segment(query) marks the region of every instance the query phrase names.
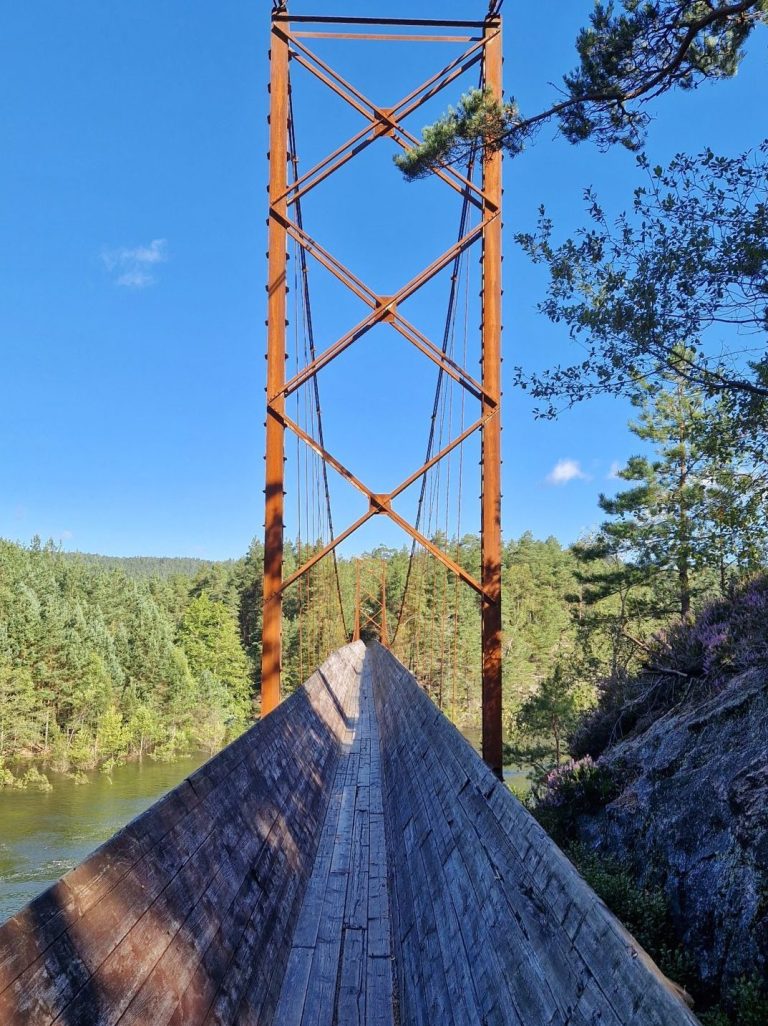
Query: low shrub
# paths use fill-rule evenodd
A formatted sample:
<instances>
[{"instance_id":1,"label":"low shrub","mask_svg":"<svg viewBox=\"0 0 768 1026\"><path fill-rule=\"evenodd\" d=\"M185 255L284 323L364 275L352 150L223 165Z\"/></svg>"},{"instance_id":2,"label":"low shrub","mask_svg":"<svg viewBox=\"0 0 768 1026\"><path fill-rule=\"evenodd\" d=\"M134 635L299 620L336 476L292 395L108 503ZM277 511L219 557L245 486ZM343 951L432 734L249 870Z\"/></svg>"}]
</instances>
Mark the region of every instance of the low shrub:
<instances>
[{"instance_id":1,"label":"low shrub","mask_svg":"<svg viewBox=\"0 0 768 1026\"><path fill-rule=\"evenodd\" d=\"M653 959L666 976L683 987L696 998L703 990L693 958L679 943L666 896L660 887L640 884L630 868L617 858L600 854L582 844L570 844L565 851L586 881ZM754 976L738 980L719 1003L697 1013L703 1026L766 1026L768 1022L768 995L764 981Z\"/></svg>"},{"instance_id":2,"label":"low shrub","mask_svg":"<svg viewBox=\"0 0 768 1026\"><path fill-rule=\"evenodd\" d=\"M756 976L740 978L729 990L722 1003L700 1014L699 1018L703 1026L765 1026L768 1021L768 992L765 987L765 982Z\"/></svg>"},{"instance_id":3,"label":"low shrub","mask_svg":"<svg viewBox=\"0 0 768 1026\"><path fill-rule=\"evenodd\" d=\"M593 761L591 757L587 756L579 760L571 760L549 772L540 784L533 788L528 806L538 820L561 846L575 839L577 819L582 815L596 813L620 793L622 784L621 776L614 768Z\"/></svg>"},{"instance_id":4,"label":"low shrub","mask_svg":"<svg viewBox=\"0 0 768 1026\"><path fill-rule=\"evenodd\" d=\"M38 770L35 766L31 766L21 779L21 786L26 789L42 791L50 791L54 788L45 774Z\"/></svg>"},{"instance_id":5,"label":"low shrub","mask_svg":"<svg viewBox=\"0 0 768 1026\"><path fill-rule=\"evenodd\" d=\"M768 574L762 573L743 583L729 595L707 605L694 620L677 621L654 638L647 650L645 669L633 677L622 677L598 683L598 702L596 707L584 716L568 738L569 750L578 758L587 755L597 758L613 744L630 734L643 731L662 715L682 702L694 702L722 688L735 676L747 670L768 668Z\"/></svg>"}]
</instances>

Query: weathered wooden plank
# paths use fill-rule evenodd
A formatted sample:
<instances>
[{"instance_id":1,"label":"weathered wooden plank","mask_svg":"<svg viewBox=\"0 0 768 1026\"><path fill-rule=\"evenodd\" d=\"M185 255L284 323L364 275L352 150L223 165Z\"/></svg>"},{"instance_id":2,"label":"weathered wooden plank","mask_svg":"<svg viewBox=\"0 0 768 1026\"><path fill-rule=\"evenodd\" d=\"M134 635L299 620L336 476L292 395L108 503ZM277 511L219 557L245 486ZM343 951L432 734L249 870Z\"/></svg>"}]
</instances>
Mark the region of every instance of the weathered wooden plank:
<instances>
[{"instance_id":1,"label":"weathered wooden plank","mask_svg":"<svg viewBox=\"0 0 768 1026\"><path fill-rule=\"evenodd\" d=\"M188 999L204 975L207 1008L238 963L236 943L250 925L249 966L262 950L270 949L274 965L262 975L267 997L279 988L304 885L309 877L327 799L326 783L347 730L345 706L352 694L361 658L360 646L332 658L328 675L338 679L335 695L319 679L207 764L125 829L0 931L0 1022L47 1026L59 1017L62 1023L114 1023L122 1016L125 1026L146 1022L158 1026L167 1017L170 994L179 1010L178 992L185 980ZM280 817L287 827L280 839L282 858L262 859L259 854ZM257 924L252 912L269 887L276 901L264 900ZM187 1026L191 1018L182 1012L180 1020Z\"/></svg>"},{"instance_id":2,"label":"weathered wooden plank","mask_svg":"<svg viewBox=\"0 0 768 1026\"><path fill-rule=\"evenodd\" d=\"M365 977L367 966L365 947L365 934L363 930L351 927L344 927L339 974L339 983L334 1014L334 1021L345 1026L364 1026L366 1019L366 982Z\"/></svg>"},{"instance_id":3,"label":"weathered wooden plank","mask_svg":"<svg viewBox=\"0 0 768 1026\"><path fill-rule=\"evenodd\" d=\"M302 1018L313 958L314 948L294 946L291 951L286 970L281 986L281 992L275 1015L275 1021L283 1026L300 1026Z\"/></svg>"},{"instance_id":4,"label":"weathered wooden plank","mask_svg":"<svg viewBox=\"0 0 768 1026\"><path fill-rule=\"evenodd\" d=\"M469 965L469 973L486 1022L507 1021L530 1026L600 1023L628 1026L689 1026L695 1021L687 1009L647 969L634 944L540 828L493 776L392 655L374 644L371 653L374 678L374 698L382 739L383 792L393 903L392 916L399 989L407 1020L424 1017L417 992L426 966L412 944L419 925L406 906L422 899L412 891L426 887L436 911L447 978L456 974L461 949L443 898L450 895ZM422 817L427 817L432 833L425 833ZM417 852L427 869L420 876Z\"/></svg>"},{"instance_id":5,"label":"weathered wooden plank","mask_svg":"<svg viewBox=\"0 0 768 1026\"><path fill-rule=\"evenodd\" d=\"M365 984L366 989L365 1002L365 1026L392 1026L396 1022L405 1022L402 1018L398 1020L394 1017L393 1006L394 1001L393 994L392 963L391 958L373 957L369 956L367 962Z\"/></svg>"},{"instance_id":6,"label":"weathered wooden plank","mask_svg":"<svg viewBox=\"0 0 768 1026\"><path fill-rule=\"evenodd\" d=\"M301 690L0 930L0 1023L18 1026L185 1026L353 1026L395 1026L424 1026L595 1026L692 1026L693 1017L657 980L636 946L534 821L497 781L392 655L374 644L365 658L360 644L334 652Z\"/></svg>"},{"instance_id":7,"label":"weathered wooden plank","mask_svg":"<svg viewBox=\"0 0 768 1026\"><path fill-rule=\"evenodd\" d=\"M80 990L89 985L90 976L67 932L63 933L47 947L43 954L16 979L0 996L0 1022L21 1026L47 1026Z\"/></svg>"}]
</instances>

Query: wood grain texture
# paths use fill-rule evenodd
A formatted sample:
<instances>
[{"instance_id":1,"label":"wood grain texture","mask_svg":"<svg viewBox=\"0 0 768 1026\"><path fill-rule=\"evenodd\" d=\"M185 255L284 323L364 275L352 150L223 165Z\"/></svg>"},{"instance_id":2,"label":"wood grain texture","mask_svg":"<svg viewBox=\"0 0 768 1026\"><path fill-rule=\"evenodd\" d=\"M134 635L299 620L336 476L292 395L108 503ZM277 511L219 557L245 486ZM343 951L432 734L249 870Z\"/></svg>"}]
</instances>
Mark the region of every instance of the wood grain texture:
<instances>
[{"instance_id":1,"label":"wood grain texture","mask_svg":"<svg viewBox=\"0 0 768 1026\"><path fill-rule=\"evenodd\" d=\"M383 814L381 759L377 724L373 705L370 663L366 657L357 703L350 702L349 731L330 786L331 793L314 866L295 930L292 949L274 1020L282 1026L394 1026L393 991L386 847Z\"/></svg>"},{"instance_id":2,"label":"wood grain texture","mask_svg":"<svg viewBox=\"0 0 768 1026\"><path fill-rule=\"evenodd\" d=\"M535 1026L692 1026L698 1021L665 984L659 971L581 878L568 860L504 785L497 780L467 742L438 710L404 667L388 651L373 642L368 651L381 744L393 938L402 1022Z\"/></svg>"},{"instance_id":3,"label":"wood grain texture","mask_svg":"<svg viewBox=\"0 0 768 1026\"><path fill-rule=\"evenodd\" d=\"M0 1026L615 1026L694 1026L695 1018L665 986L661 975L532 818L496 778L388 650L355 642L332 654L300 691L131 824L0 929Z\"/></svg>"},{"instance_id":4,"label":"wood grain texture","mask_svg":"<svg viewBox=\"0 0 768 1026\"><path fill-rule=\"evenodd\" d=\"M179 1024L271 1022L290 951L292 935L312 869L330 795L329 786L348 731L349 710L357 704L365 648L359 642L335 652L295 695L181 784L0 929L0 1022L5 1026L153 1026Z\"/></svg>"}]
</instances>

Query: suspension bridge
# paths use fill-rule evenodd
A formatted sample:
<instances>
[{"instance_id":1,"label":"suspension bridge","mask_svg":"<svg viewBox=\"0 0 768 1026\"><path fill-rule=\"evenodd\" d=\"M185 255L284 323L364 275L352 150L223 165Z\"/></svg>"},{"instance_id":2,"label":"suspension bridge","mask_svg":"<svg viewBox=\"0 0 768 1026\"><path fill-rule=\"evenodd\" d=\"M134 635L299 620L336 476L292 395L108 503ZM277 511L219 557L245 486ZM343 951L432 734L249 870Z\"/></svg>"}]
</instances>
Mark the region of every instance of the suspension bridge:
<instances>
[{"instance_id":1,"label":"suspension bridge","mask_svg":"<svg viewBox=\"0 0 768 1026\"><path fill-rule=\"evenodd\" d=\"M501 98L501 19L497 12L478 22L288 16L280 7L273 12L271 39L265 547L261 715L255 725L0 928L0 1023L10 1026L362 1026L673 1026L696 1023L674 984L668 982L502 782L500 461L501 153L468 153L466 168L439 167L434 180L458 195L461 207L456 242L394 293L376 293L308 233L302 199L374 143L386 139L405 152L417 142L403 121L476 67L480 86ZM423 462L389 492L374 491L329 450L318 372L381 325L394 330L435 368L436 380ZM482 759L467 742L408 670L423 627L413 600L424 552L476 595L482 687ZM454 47L457 52L393 107L373 103L316 50L337 44ZM375 517L388 517L413 543L394 623L387 621L387 578L357 572L351 617L336 558L337 547ZM299 166L294 74L300 70L342 100L364 121L350 138L304 171ZM312 263L322 266L368 310L328 348L318 348L310 279ZM309 590L320 590L332 630L299 616L300 675L307 681L282 702L283 597L292 594L301 614ZM445 539L461 539L464 448L478 435L481 544L479 573ZM403 314L402 305L444 272L448 301L440 345ZM363 495L368 508L347 527L335 534L332 473ZM472 304L468 253L476 242L480 248L478 302ZM287 571L283 535L292 515L297 528L294 568ZM460 676L455 643L442 651L439 672ZM458 589L440 598L443 617L459 623ZM415 486L410 517L394 503ZM472 339L481 370L476 377L468 372ZM293 515L285 505L289 481L295 482ZM293 461L285 438L297 441ZM476 313L480 330L467 329Z\"/></svg>"}]
</instances>

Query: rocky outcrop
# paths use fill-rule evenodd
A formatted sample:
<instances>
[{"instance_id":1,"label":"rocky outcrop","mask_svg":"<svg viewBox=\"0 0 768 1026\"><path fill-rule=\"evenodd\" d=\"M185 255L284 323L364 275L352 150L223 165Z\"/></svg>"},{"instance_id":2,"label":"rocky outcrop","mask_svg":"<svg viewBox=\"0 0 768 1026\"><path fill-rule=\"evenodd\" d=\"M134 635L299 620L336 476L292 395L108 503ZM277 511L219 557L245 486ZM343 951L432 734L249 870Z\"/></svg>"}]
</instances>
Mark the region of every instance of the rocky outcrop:
<instances>
[{"instance_id":1,"label":"rocky outcrop","mask_svg":"<svg viewBox=\"0 0 768 1026\"><path fill-rule=\"evenodd\" d=\"M731 680L727 686L700 703L670 711L642 733L613 746L600 761L615 770L624 783L620 795L596 815L580 819L579 832L590 846L630 863L642 882L662 884L683 942L696 960L703 983L724 989L739 976L768 973L768 677L764 671L749 671Z\"/></svg>"}]
</instances>

